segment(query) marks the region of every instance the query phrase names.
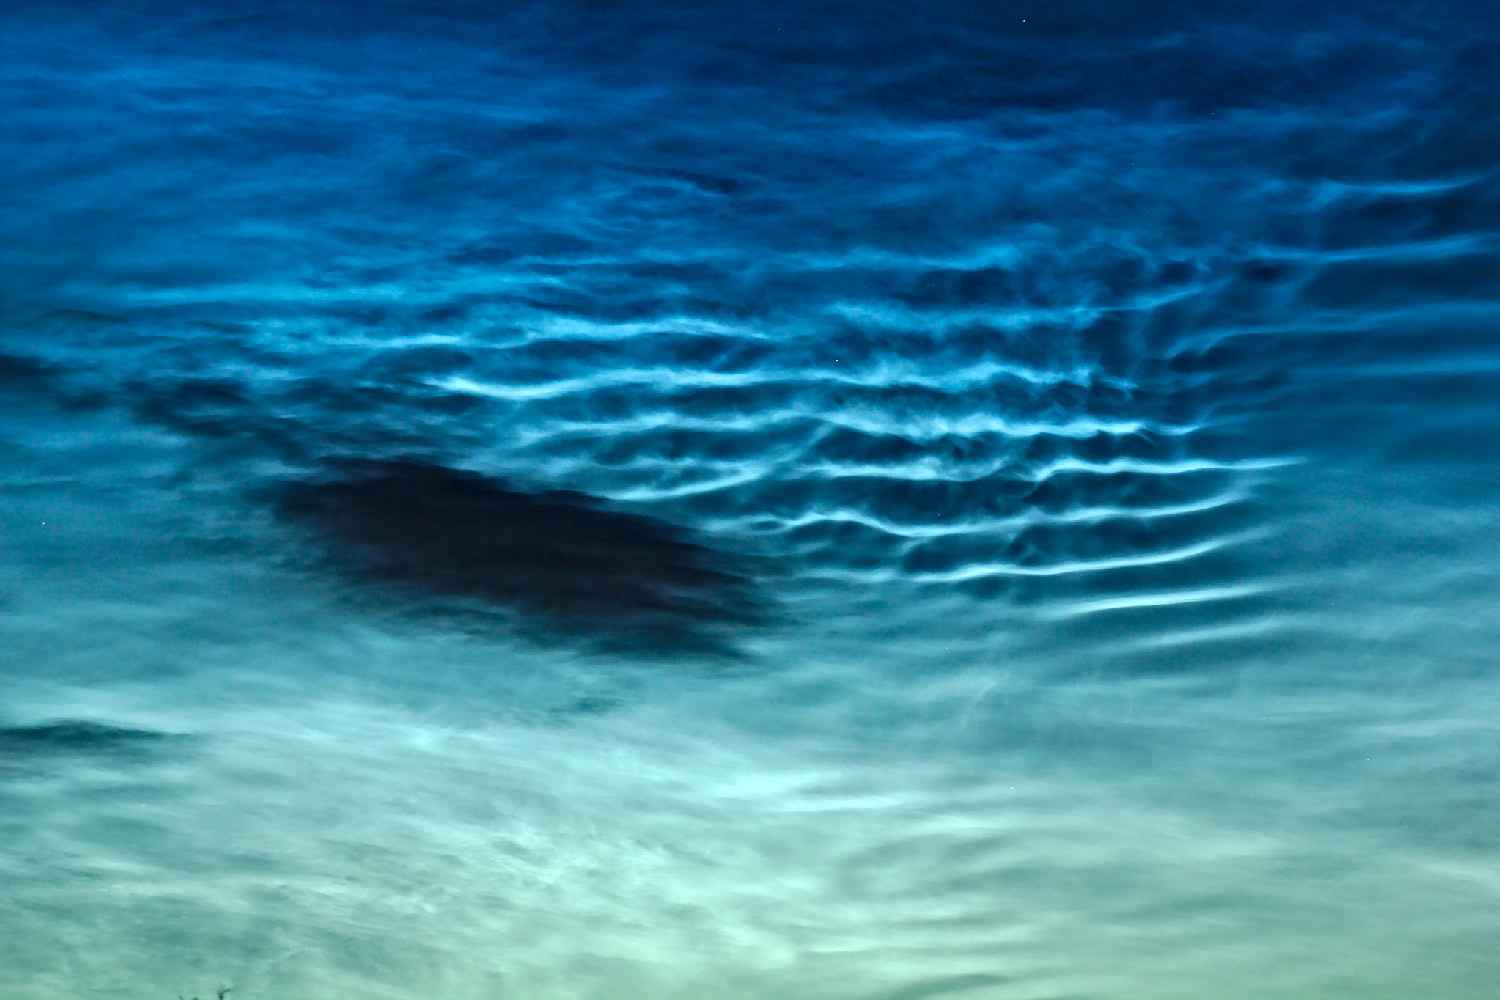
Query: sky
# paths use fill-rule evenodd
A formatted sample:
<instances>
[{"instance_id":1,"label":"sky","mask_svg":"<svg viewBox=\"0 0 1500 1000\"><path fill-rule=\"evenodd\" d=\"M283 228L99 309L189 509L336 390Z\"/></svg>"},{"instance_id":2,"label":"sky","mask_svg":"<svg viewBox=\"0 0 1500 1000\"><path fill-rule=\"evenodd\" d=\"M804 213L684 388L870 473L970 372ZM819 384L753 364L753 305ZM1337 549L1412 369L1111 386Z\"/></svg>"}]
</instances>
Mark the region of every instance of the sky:
<instances>
[{"instance_id":1,"label":"sky","mask_svg":"<svg viewBox=\"0 0 1500 1000\"><path fill-rule=\"evenodd\" d=\"M1487 3L1174 2L696 3L20 3L0 19L0 998L388 998L946 1000L1490 997L1500 977L1500 224L1500 25Z\"/></svg>"}]
</instances>

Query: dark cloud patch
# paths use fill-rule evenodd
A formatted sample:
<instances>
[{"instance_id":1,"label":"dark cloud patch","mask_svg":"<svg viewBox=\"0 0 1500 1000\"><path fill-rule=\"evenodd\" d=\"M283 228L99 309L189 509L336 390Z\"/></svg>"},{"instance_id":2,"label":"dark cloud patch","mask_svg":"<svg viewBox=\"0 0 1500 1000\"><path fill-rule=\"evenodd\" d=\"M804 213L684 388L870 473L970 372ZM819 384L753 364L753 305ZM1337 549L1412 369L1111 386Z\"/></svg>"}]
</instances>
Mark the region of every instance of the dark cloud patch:
<instances>
[{"instance_id":1,"label":"dark cloud patch","mask_svg":"<svg viewBox=\"0 0 1500 1000\"><path fill-rule=\"evenodd\" d=\"M984 973L972 973L931 977L906 986L886 995L886 1000L925 1000L959 994L970 994L976 991L1015 983L1015 977Z\"/></svg>"},{"instance_id":2,"label":"dark cloud patch","mask_svg":"<svg viewBox=\"0 0 1500 1000\"><path fill-rule=\"evenodd\" d=\"M215 461L271 457L300 466L314 464L317 456L330 450L356 453L425 451L466 440L466 426L454 423L482 408L485 401L474 395L440 389L420 383L412 372L431 371L443 363L437 356L405 362L393 357L376 358L362 378L312 374L260 381L232 376L159 376L123 382L117 396L136 420L197 440Z\"/></svg>"},{"instance_id":3,"label":"dark cloud patch","mask_svg":"<svg viewBox=\"0 0 1500 1000\"><path fill-rule=\"evenodd\" d=\"M16 397L46 399L65 404L73 401L78 394L73 387L68 385L67 378L70 373L66 367L53 361L32 355L11 353L0 350L0 394Z\"/></svg>"},{"instance_id":4,"label":"dark cloud patch","mask_svg":"<svg viewBox=\"0 0 1500 1000\"><path fill-rule=\"evenodd\" d=\"M564 705L557 706L547 711L546 716L549 722L555 725L567 725L574 724L584 719L606 715L615 711L626 703L623 699L605 696L581 696Z\"/></svg>"},{"instance_id":5,"label":"dark cloud patch","mask_svg":"<svg viewBox=\"0 0 1500 1000\"><path fill-rule=\"evenodd\" d=\"M652 518L607 509L592 497L571 491L521 492L471 472L413 460L364 460L334 462L326 475L285 485L275 501L283 520L313 532L323 544L327 566L365 588L400 599L406 612L509 617L531 637L641 655L702 655L717 658L738 657L736 634L768 624L772 615L752 576L684 529Z\"/></svg>"},{"instance_id":6,"label":"dark cloud patch","mask_svg":"<svg viewBox=\"0 0 1500 1000\"><path fill-rule=\"evenodd\" d=\"M14 762L18 760L66 756L80 757L133 758L161 746L178 737L158 731L120 727L83 720L59 720L44 723L0 727L0 758Z\"/></svg>"},{"instance_id":7,"label":"dark cloud patch","mask_svg":"<svg viewBox=\"0 0 1500 1000\"><path fill-rule=\"evenodd\" d=\"M269 413L252 398L252 389L234 378L159 378L127 381L122 387L122 397L135 419L212 444L215 457L222 458L274 455L289 460L304 460L308 457L303 441L306 429L302 422L286 416Z\"/></svg>"},{"instance_id":8,"label":"dark cloud patch","mask_svg":"<svg viewBox=\"0 0 1500 1000\"><path fill-rule=\"evenodd\" d=\"M57 366L33 357L0 353L0 386L21 385L52 377L58 373Z\"/></svg>"},{"instance_id":9,"label":"dark cloud patch","mask_svg":"<svg viewBox=\"0 0 1500 1000\"><path fill-rule=\"evenodd\" d=\"M184 433L214 437L220 437L243 433L245 429L245 415L254 408L242 385L234 379L159 380L156 384L143 381L127 382L124 388L138 418Z\"/></svg>"},{"instance_id":10,"label":"dark cloud patch","mask_svg":"<svg viewBox=\"0 0 1500 1000\"><path fill-rule=\"evenodd\" d=\"M87 374L60 363L28 354L17 354L0 350L0 397L7 397L13 401L23 401L29 406L39 406L67 411L86 411L98 409L108 403L108 392L88 383Z\"/></svg>"}]
</instances>

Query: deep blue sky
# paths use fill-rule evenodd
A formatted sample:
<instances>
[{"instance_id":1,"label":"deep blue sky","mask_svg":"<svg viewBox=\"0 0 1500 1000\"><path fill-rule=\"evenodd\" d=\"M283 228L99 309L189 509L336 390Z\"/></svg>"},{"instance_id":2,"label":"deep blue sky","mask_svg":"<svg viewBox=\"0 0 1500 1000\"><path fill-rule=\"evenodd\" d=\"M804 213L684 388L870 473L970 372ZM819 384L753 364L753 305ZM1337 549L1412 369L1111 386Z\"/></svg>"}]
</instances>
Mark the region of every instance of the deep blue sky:
<instances>
[{"instance_id":1,"label":"deep blue sky","mask_svg":"<svg viewBox=\"0 0 1500 1000\"><path fill-rule=\"evenodd\" d=\"M0 981L19 998L194 995L233 981L238 996L524 997L1486 997L1496 978L1500 600L1500 22L1491 3L1065 3L10 4L3 15L0 199L0 884Z\"/></svg>"}]
</instances>

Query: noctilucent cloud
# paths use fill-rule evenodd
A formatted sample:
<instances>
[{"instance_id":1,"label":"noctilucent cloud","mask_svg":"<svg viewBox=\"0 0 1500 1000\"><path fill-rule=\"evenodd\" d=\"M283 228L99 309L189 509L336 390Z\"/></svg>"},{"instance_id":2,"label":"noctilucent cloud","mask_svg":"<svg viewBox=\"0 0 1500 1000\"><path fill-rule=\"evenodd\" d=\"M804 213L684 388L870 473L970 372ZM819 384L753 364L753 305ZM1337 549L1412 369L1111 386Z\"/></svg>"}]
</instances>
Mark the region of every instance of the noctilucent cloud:
<instances>
[{"instance_id":1,"label":"noctilucent cloud","mask_svg":"<svg viewBox=\"0 0 1500 1000\"><path fill-rule=\"evenodd\" d=\"M0 999L306 1000L1492 1000L1500 977L1500 15L1491 0L825 2L16 2L0 18Z\"/></svg>"}]
</instances>

